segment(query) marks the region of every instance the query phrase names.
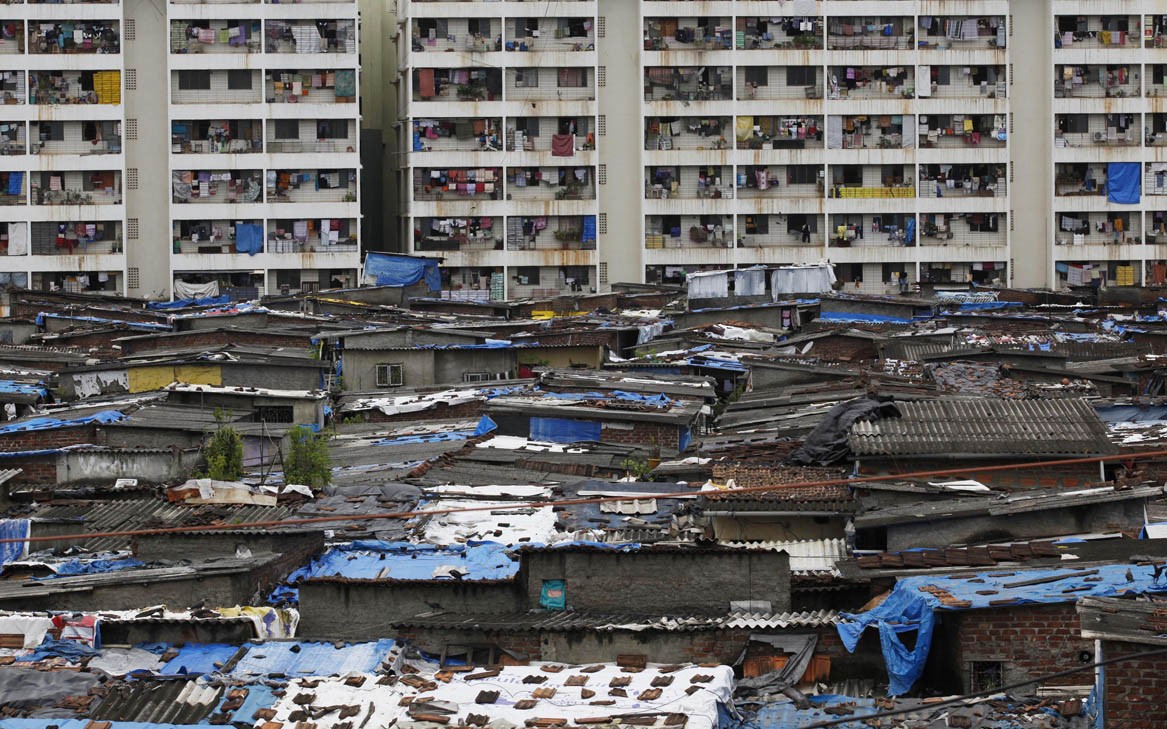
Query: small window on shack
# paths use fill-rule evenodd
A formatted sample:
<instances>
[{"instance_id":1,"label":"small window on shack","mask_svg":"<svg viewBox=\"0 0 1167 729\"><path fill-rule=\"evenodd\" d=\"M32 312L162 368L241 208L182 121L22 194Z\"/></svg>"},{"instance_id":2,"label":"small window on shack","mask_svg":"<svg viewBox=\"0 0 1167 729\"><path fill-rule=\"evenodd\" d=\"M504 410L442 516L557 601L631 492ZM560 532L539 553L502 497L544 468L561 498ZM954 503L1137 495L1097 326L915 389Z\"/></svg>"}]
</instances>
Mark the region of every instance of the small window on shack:
<instances>
[{"instance_id":1,"label":"small window on shack","mask_svg":"<svg viewBox=\"0 0 1167 729\"><path fill-rule=\"evenodd\" d=\"M969 668L970 688L971 692L976 693L996 691L1004 685L1004 663L999 661L971 661Z\"/></svg>"},{"instance_id":2,"label":"small window on shack","mask_svg":"<svg viewBox=\"0 0 1167 729\"><path fill-rule=\"evenodd\" d=\"M260 422L273 423L294 423L294 410L293 406L268 406L255 406L255 418Z\"/></svg>"},{"instance_id":3,"label":"small window on shack","mask_svg":"<svg viewBox=\"0 0 1167 729\"><path fill-rule=\"evenodd\" d=\"M376 366L376 385L379 387L399 387L404 385L404 367L402 363L384 363Z\"/></svg>"}]
</instances>

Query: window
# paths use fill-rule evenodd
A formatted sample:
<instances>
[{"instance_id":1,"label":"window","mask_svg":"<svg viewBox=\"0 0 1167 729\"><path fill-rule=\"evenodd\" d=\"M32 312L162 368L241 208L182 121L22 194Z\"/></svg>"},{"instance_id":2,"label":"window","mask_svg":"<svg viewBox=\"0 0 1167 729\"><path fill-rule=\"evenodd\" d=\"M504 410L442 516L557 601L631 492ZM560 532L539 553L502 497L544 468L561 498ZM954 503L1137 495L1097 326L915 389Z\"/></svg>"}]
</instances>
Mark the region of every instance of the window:
<instances>
[{"instance_id":1,"label":"window","mask_svg":"<svg viewBox=\"0 0 1167 729\"><path fill-rule=\"evenodd\" d=\"M769 233L769 216L765 215L751 215L746 217L745 223L746 227L746 233L751 234L764 235Z\"/></svg>"},{"instance_id":2,"label":"window","mask_svg":"<svg viewBox=\"0 0 1167 729\"><path fill-rule=\"evenodd\" d=\"M745 67L745 83L759 86L768 86L768 67ZM798 84L802 86L807 84Z\"/></svg>"},{"instance_id":3,"label":"window","mask_svg":"<svg viewBox=\"0 0 1167 729\"><path fill-rule=\"evenodd\" d=\"M529 137L536 137L540 136L540 120L536 117L520 117L515 120L516 126L516 130L522 132Z\"/></svg>"},{"instance_id":4,"label":"window","mask_svg":"<svg viewBox=\"0 0 1167 729\"><path fill-rule=\"evenodd\" d=\"M818 167L811 165L795 165L787 167L787 185L814 184L818 181Z\"/></svg>"},{"instance_id":5,"label":"window","mask_svg":"<svg viewBox=\"0 0 1167 729\"><path fill-rule=\"evenodd\" d=\"M39 122L38 131L39 140L43 142L52 141L64 141L64 122Z\"/></svg>"},{"instance_id":6,"label":"window","mask_svg":"<svg viewBox=\"0 0 1167 729\"><path fill-rule=\"evenodd\" d=\"M398 387L404 385L404 365L401 363L387 363L376 365L376 387Z\"/></svg>"},{"instance_id":7,"label":"window","mask_svg":"<svg viewBox=\"0 0 1167 729\"><path fill-rule=\"evenodd\" d=\"M806 214L791 214L787 216L787 232L792 233L801 233L804 224L810 233L817 233L817 216Z\"/></svg>"},{"instance_id":8,"label":"window","mask_svg":"<svg viewBox=\"0 0 1167 729\"><path fill-rule=\"evenodd\" d=\"M274 123L274 137L277 139L299 139L299 120L295 119L277 119Z\"/></svg>"},{"instance_id":9,"label":"window","mask_svg":"<svg viewBox=\"0 0 1167 729\"><path fill-rule=\"evenodd\" d=\"M586 68L577 68L561 67L558 72L558 86L561 88L582 88L588 85Z\"/></svg>"},{"instance_id":10,"label":"window","mask_svg":"<svg viewBox=\"0 0 1167 729\"><path fill-rule=\"evenodd\" d=\"M816 67L808 66L788 66L786 69L786 82L787 86L811 86L816 85L817 81Z\"/></svg>"},{"instance_id":11,"label":"window","mask_svg":"<svg viewBox=\"0 0 1167 729\"><path fill-rule=\"evenodd\" d=\"M525 267L516 267L516 280L519 285L523 285L536 286L540 285L540 267L529 266Z\"/></svg>"},{"instance_id":12,"label":"window","mask_svg":"<svg viewBox=\"0 0 1167 729\"><path fill-rule=\"evenodd\" d=\"M969 666L970 690L975 693L989 692L997 690L1004 686L1004 663L997 661L972 661Z\"/></svg>"},{"instance_id":13,"label":"window","mask_svg":"<svg viewBox=\"0 0 1167 729\"><path fill-rule=\"evenodd\" d=\"M254 407L254 416L257 421L271 423L293 423L295 419L293 406L270 406L258 405Z\"/></svg>"},{"instance_id":14,"label":"window","mask_svg":"<svg viewBox=\"0 0 1167 729\"><path fill-rule=\"evenodd\" d=\"M247 69L241 70L227 70L228 86L228 90L251 90L253 87L253 80L252 71Z\"/></svg>"},{"instance_id":15,"label":"window","mask_svg":"<svg viewBox=\"0 0 1167 729\"><path fill-rule=\"evenodd\" d=\"M906 278L906 270L903 263L884 263L882 266L882 279L884 283L888 283Z\"/></svg>"},{"instance_id":16,"label":"window","mask_svg":"<svg viewBox=\"0 0 1167 729\"><path fill-rule=\"evenodd\" d=\"M420 37L426 38L446 38L448 35L448 19L421 18L416 21Z\"/></svg>"},{"instance_id":17,"label":"window","mask_svg":"<svg viewBox=\"0 0 1167 729\"><path fill-rule=\"evenodd\" d=\"M534 88L539 86L539 68L521 68L515 70L515 86L518 88Z\"/></svg>"},{"instance_id":18,"label":"window","mask_svg":"<svg viewBox=\"0 0 1167 729\"><path fill-rule=\"evenodd\" d=\"M317 122L317 139L348 139L348 120L344 119L337 119L335 120L321 120Z\"/></svg>"},{"instance_id":19,"label":"window","mask_svg":"<svg viewBox=\"0 0 1167 729\"><path fill-rule=\"evenodd\" d=\"M463 375L463 382L467 383L484 382L500 379L495 373L485 372L465 372Z\"/></svg>"},{"instance_id":20,"label":"window","mask_svg":"<svg viewBox=\"0 0 1167 729\"><path fill-rule=\"evenodd\" d=\"M490 21L486 18L470 18L468 21L468 32L472 35L490 35Z\"/></svg>"},{"instance_id":21,"label":"window","mask_svg":"<svg viewBox=\"0 0 1167 729\"><path fill-rule=\"evenodd\" d=\"M1089 120L1088 115L1082 114L1073 114L1063 117L1063 131L1069 133L1087 133L1089 130Z\"/></svg>"},{"instance_id":22,"label":"window","mask_svg":"<svg viewBox=\"0 0 1167 729\"><path fill-rule=\"evenodd\" d=\"M178 72L178 88L181 90L210 90L211 86L211 73L207 70L182 70Z\"/></svg>"}]
</instances>

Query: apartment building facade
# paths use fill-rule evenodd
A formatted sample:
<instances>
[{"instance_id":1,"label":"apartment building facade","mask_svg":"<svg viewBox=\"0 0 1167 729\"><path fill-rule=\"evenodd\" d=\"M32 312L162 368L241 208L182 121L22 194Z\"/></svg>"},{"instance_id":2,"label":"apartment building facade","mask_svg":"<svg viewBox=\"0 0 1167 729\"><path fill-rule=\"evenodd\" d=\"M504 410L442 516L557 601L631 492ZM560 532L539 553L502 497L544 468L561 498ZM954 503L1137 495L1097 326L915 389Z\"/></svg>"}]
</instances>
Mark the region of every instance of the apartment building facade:
<instances>
[{"instance_id":1,"label":"apartment building facade","mask_svg":"<svg viewBox=\"0 0 1167 729\"><path fill-rule=\"evenodd\" d=\"M234 298L356 284L360 265L359 200L358 10L353 0L301 3L125 0L121 2L10 3L0 6L0 80L4 102L0 109L0 241L6 244L0 263L0 282L36 288L102 292L157 299L230 295Z\"/></svg>"},{"instance_id":2,"label":"apartment building facade","mask_svg":"<svg viewBox=\"0 0 1167 729\"><path fill-rule=\"evenodd\" d=\"M405 131L399 186L404 250L446 258L449 288L471 298L537 295L601 289L611 280L679 281L698 269L830 260L845 289L885 294L923 282L1048 286L1167 284L1167 167L1167 110L1160 110L1167 74L1167 22L1159 3L1142 0L1048 0L1020 3L997 0L592 0L474 2L399 2L398 93Z\"/></svg>"}]
</instances>

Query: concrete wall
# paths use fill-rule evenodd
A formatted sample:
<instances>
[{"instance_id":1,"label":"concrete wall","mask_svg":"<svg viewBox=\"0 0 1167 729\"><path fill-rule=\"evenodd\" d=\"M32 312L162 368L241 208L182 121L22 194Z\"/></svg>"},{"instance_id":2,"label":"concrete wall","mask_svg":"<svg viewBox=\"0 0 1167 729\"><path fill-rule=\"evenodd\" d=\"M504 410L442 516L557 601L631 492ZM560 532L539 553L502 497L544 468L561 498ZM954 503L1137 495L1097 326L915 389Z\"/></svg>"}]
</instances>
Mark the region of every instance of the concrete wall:
<instances>
[{"instance_id":1,"label":"concrete wall","mask_svg":"<svg viewBox=\"0 0 1167 729\"><path fill-rule=\"evenodd\" d=\"M264 387L276 387L289 390L307 390L320 389L322 385L322 370L314 361L301 366L284 366L274 367L261 364L238 364L221 367L223 386Z\"/></svg>"},{"instance_id":2,"label":"concrete wall","mask_svg":"<svg viewBox=\"0 0 1167 729\"><path fill-rule=\"evenodd\" d=\"M66 451L57 455L57 484L99 481L111 481L125 477L134 477L147 482L160 482L184 478L199 464L201 457L197 451L175 451L169 452L143 451Z\"/></svg>"},{"instance_id":3,"label":"concrete wall","mask_svg":"<svg viewBox=\"0 0 1167 729\"><path fill-rule=\"evenodd\" d=\"M315 581L300 584L300 612L299 635L306 638L357 640L375 640L391 634L390 623L425 613L444 610L460 613L514 613L524 610L524 594L516 582L488 583L439 581L412 583Z\"/></svg>"},{"instance_id":4,"label":"concrete wall","mask_svg":"<svg viewBox=\"0 0 1167 729\"><path fill-rule=\"evenodd\" d=\"M464 350L345 350L344 355L344 390L351 391L383 390L390 393L396 388L378 388L376 381L376 364L401 363L404 367L404 386L409 388L445 384L459 384L463 382L463 375L468 372L506 373L515 371L516 349L498 349Z\"/></svg>"},{"instance_id":5,"label":"concrete wall","mask_svg":"<svg viewBox=\"0 0 1167 729\"><path fill-rule=\"evenodd\" d=\"M255 627L250 621L222 622L205 621L176 623L157 623L153 622L123 623L103 621L101 625L102 646L135 645L141 643L163 642L171 644L194 643L219 643L240 644L255 637Z\"/></svg>"},{"instance_id":6,"label":"concrete wall","mask_svg":"<svg viewBox=\"0 0 1167 729\"><path fill-rule=\"evenodd\" d=\"M894 551L915 548L943 548L953 544L972 544L996 541L1006 541L1094 532L1111 532L1139 527L1144 521L1144 504L1140 499L1118 502L1100 503L1085 507L1059 509L1010 515L927 521L896 525L887 528L887 550Z\"/></svg>"},{"instance_id":7,"label":"concrete wall","mask_svg":"<svg viewBox=\"0 0 1167 729\"><path fill-rule=\"evenodd\" d=\"M634 552L551 549L523 552L523 578L526 584L528 606L539 606L541 588L544 580L564 580L569 610L656 614L728 613L730 601L753 600L769 601L773 612L787 611L790 604L789 559L785 553L753 551Z\"/></svg>"}]
</instances>

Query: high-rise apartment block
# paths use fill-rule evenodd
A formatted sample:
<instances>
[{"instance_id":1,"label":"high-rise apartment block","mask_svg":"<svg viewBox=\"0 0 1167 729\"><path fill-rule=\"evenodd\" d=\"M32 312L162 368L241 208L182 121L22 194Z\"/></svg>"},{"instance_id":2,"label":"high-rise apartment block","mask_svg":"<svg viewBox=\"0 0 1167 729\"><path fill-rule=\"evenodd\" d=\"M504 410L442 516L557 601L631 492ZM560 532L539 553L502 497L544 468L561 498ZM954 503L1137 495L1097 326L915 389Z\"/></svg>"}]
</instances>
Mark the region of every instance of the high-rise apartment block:
<instances>
[{"instance_id":1,"label":"high-rise apartment block","mask_svg":"<svg viewBox=\"0 0 1167 729\"><path fill-rule=\"evenodd\" d=\"M1167 143L1167 112L1160 112L1167 53L1160 40L1167 23L1157 3L1139 0L1103 4L1089 0L638 0L434 2L401 1L401 103L409 133L404 145L402 191L404 249L445 257L452 288L469 296L536 295L602 288L609 280L681 281L685 273L705 268L831 261L849 290L882 293L906 289L918 281L1038 286L1163 283L1167 275L1167 207L1150 202L1167 189L1167 161L1154 148Z\"/></svg>"},{"instance_id":2,"label":"high-rise apartment block","mask_svg":"<svg viewBox=\"0 0 1167 729\"><path fill-rule=\"evenodd\" d=\"M232 293L236 298L355 284L359 263L359 210L358 11L354 1L300 3L126 0L122 2L9 2L0 7L0 267L4 283L157 298L195 298Z\"/></svg>"}]
</instances>

